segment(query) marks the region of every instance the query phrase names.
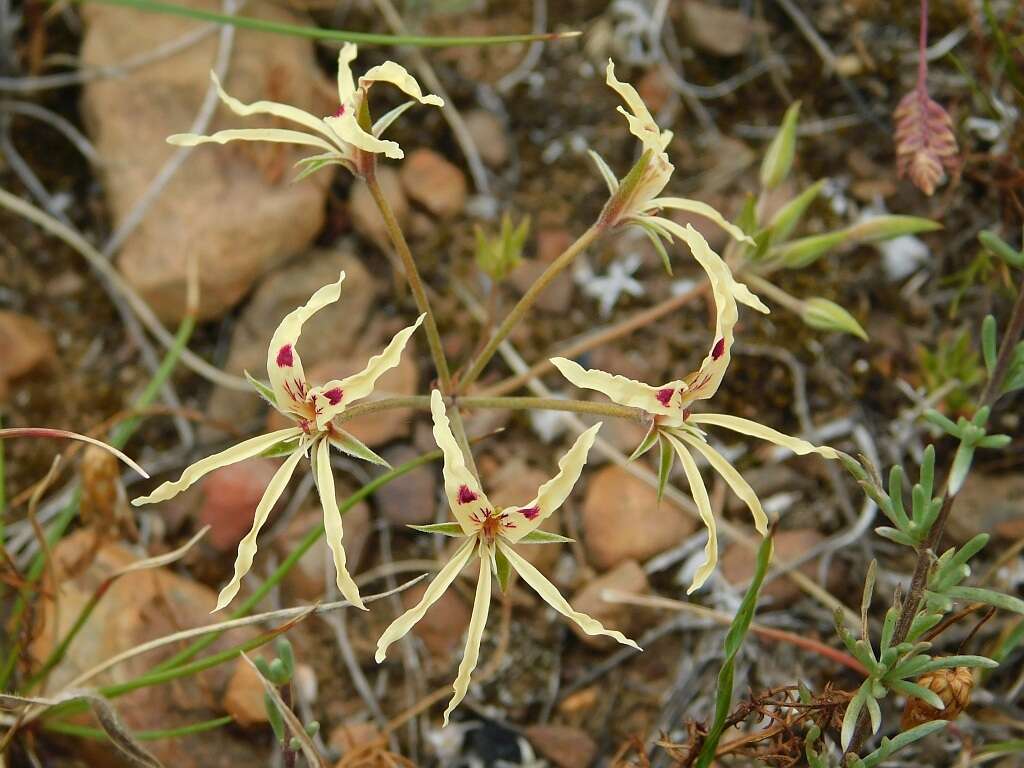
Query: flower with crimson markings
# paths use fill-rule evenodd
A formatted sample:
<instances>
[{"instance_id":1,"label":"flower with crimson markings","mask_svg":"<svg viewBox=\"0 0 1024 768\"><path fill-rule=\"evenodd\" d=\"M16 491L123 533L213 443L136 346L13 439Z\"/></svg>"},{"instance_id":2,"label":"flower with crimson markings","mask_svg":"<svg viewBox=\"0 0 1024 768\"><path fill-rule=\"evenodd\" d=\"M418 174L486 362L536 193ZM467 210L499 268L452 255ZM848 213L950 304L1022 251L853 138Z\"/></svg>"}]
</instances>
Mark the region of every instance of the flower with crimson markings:
<instances>
[{"instance_id":1,"label":"flower with crimson markings","mask_svg":"<svg viewBox=\"0 0 1024 768\"><path fill-rule=\"evenodd\" d=\"M626 107L618 106L618 111L625 116L631 133L641 141L642 155L627 176L620 181L607 164L595 151L590 153L609 189L611 196L602 213L602 219L608 226L633 225L641 227L649 237L670 271L669 259L661 240L671 243L674 237L685 240L682 226L671 219L658 215L665 208L684 211L708 218L738 241L754 243L740 228L730 223L713 207L703 202L685 198L660 196L671 178L674 168L668 158L667 149L673 135L671 131L662 131L634 87L617 79L614 73L614 63L608 60L606 82L625 102Z\"/></svg>"},{"instance_id":2,"label":"flower with crimson markings","mask_svg":"<svg viewBox=\"0 0 1024 768\"><path fill-rule=\"evenodd\" d=\"M504 590L512 568L554 609L574 622L587 634L610 636L619 642L637 648L637 644L617 631L604 628L596 619L574 610L551 582L512 548L516 544L540 544L570 541L564 537L539 530L541 523L562 505L578 479L600 426L596 425L584 432L559 462L559 474L539 487L535 497L523 506L514 506L499 510L490 503L478 481L467 467L452 432L440 391L434 390L431 395L434 437L444 456L443 473L446 497L456 522L412 527L418 530L464 539L452 557L430 584L419 603L401 615L384 632L377 643L376 660L382 663L390 645L408 633L453 582L475 553L479 558L479 576L465 650L454 685L454 694L444 714L444 723L466 694L472 673L478 662L480 645L490 606L492 570Z\"/></svg>"},{"instance_id":3,"label":"flower with crimson markings","mask_svg":"<svg viewBox=\"0 0 1024 768\"><path fill-rule=\"evenodd\" d=\"M330 381L319 386L310 386L306 379L296 345L303 325L312 315L327 305L338 301L345 275L342 271L338 281L318 289L305 305L295 309L282 320L269 343L267 367L270 386L248 377L255 389L277 410L296 425L252 438L217 454L205 458L185 469L178 480L165 482L151 494L131 501L136 506L164 501L183 491L213 470L259 455L288 456L274 475L256 509L252 528L239 544L232 580L220 591L215 611L224 608L238 592L241 580L250 568L257 550L257 538L271 511L284 491L300 459L309 456L324 515L326 536L335 564L338 590L354 605L365 609L357 587L347 570L341 517L338 511L330 459L330 447L357 458L387 466L386 462L356 438L333 422L350 404L371 394L379 377L398 364L409 338L423 320L423 315L396 335L381 353L371 358L363 370L344 379Z\"/></svg>"},{"instance_id":4,"label":"flower with crimson markings","mask_svg":"<svg viewBox=\"0 0 1024 768\"><path fill-rule=\"evenodd\" d=\"M659 492L663 489L676 455L680 460L695 503L708 532L704 563L699 567L688 591L692 592L702 586L713 571L718 559L716 525L706 487L691 450L701 455L750 509L757 529L763 536L767 533L768 519L753 489L724 457L708 444L703 426L716 426L769 441L803 455L813 452L833 460L840 456L833 448L815 446L807 441L789 436L751 420L724 414L692 413L690 407L696 401L710 398L717 392L730 361L739 301L763 312L769 309L741 283L736 281L728 267L696 230L688 226L679 233L708 275L716 306L716 333L710 350L698 370L683 379L653 386L598 370L586 370L572 360L554 357L551 361L573 385L602 392L616 403L642 409L652 416L652 427L631 458L636 458L660 444Z\"/></svg>"},{"instance_id":5,"label":"flower with crimson markings","mask_svg":"<svg viewBox=\"0 0 1024 768\"><path fill-rule=\"evenodd\" d=\"M210 142L224 144L233 141L264 141L306 145L322 150L320 154L302 159L296 164L302 167L298 178L302 178L328 165L341 165L357 175L363 175L372 167L375 154L384 154L387 158L400 159L405 155L396 142L382 139L381 134L406 110L417 103L443 107L443 101L436 95L424 95L417 81L400 65L392 61L373 67L355 82L351 70L351 64L357 55L357 45L348 42L341 49L338 60L338 107L333 115L320 117L292 106L270 101L262 101L246 104L226 93L216 75L210 72L221 100L235 113L242 116L264 114L283 119L302 126L306 131L273 128L223 130L208 136L193 134L175 134L166 139L169 143L181 146L192 146ZM412 98L386 114L370 126L368 98L370 88L377 82L390 83Z\"/></svg>"}]
</instances>

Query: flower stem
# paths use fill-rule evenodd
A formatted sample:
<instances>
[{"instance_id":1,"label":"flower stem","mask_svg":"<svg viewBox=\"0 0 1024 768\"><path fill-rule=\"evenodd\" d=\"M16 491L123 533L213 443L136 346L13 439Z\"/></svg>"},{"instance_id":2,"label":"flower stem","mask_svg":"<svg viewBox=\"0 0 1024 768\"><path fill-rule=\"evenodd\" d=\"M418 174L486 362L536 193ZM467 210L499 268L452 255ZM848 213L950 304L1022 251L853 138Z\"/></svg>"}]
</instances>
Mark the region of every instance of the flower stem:
<instances>
[{"instance_id":1,"label":"flower stem","mask_svg":"<svg viewBox=\"0 0 1024 768\"><path fill-rule=\"evenodd\" d=\"M365 176L365 182L382 216L391 241L402 262L407 280L419 311L426 315L424 324L428 342L442 392L449 395L451 388L451 375L434 315L420 274L403 233L385 196L377 178L375 170L370 170Z\"/></svg>"},{"instance_id":2,"label":"flower stem","mask_svg":"<svg viewBox=\"0 0 1024 768\"><path fill-rule=\"evenodd\" d=\"M469 409L524 410L550 410L622 418L642 424L649 418L648 414L640 409L609 403L562 399L558 398L523 397L458 396L445 398L447 406L452 409L456 406ZM430 398L425 395L388 398L354 405L335 418L341 423L350 419L393 409L408 408L427 410L430 406Z\"/></svg>"},{"instance_id":3,"label":"flower stem","mask_svg":"<svg viewBox=\"0 0 1024 768\"><path fill-rule=\"evenodd\" d=\"M520 299L493 334L485 347L470 366L459 382L459 390L463 392L475 382L502 342L509 334L534 304L539 296L555 278L571 265L578 255L583 252L606 228L595 224L589 228L556 259L547 268Z\"/></svg>"}]
</instances>

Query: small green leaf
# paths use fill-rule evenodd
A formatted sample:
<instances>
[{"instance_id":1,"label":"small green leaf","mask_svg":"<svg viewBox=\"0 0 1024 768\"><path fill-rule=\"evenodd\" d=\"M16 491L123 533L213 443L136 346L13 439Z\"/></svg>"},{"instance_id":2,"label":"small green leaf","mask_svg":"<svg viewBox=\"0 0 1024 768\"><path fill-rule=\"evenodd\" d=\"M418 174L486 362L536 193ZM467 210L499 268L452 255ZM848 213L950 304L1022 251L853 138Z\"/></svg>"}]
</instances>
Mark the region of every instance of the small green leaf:
<instances>
[{"instance_id":1,"label":"small green leaf","mask_svg":"<svg viewBox=\"0 0 1024 768\"><path fill-rule=\"evenodd\" d=\"M450 537L463 537L466 535L459 523L453 522L441 523L425 525L407 525L411 528L421 532L438 534Z\"/></svg>"},{"instance_id":2,"label":"small green leaf","mask_svg":"<svg viewBox=\"0 0 1024 768\"><path fill-rule=\"evenodd\" d=\"M782 122L765 155L760 170L760 183L766 189L772 189L779 185L789 174L795 153L796 130L800 107L800 102L796 101L787 109Z\"/></svg>"},{"instance_id":3,"label":"small green leaf","mask_svg":"<svg viewBox=\"0 0 1024 768\"><path fill-rule=\"evenodd\" d=\"M773 242L781 243L785 241L800 221L810 204L816 199L824 185L825 180L819 180L789 201L776 211L769 223L768 230Z\"/></svg>"},{"instance_id":4,"label":"small green leaf","mask_svg":"<svg viewBox=\"0 0 1024 768\"><path fill-rule=\"evenodd\" d=\"M938 710L943 710L945 706L941 698L932 690L916 683L904 680L891 680L889 683L892 689L908 697L918 698Z\"/></svg>"},{"instance_id":5,"label":"small green leaf","mask_svg":"<svg viewBox=\"0 0 1024 768\"><path fill-rule=\"evenodd\" d=\"M564 543L571 543L575 540L555 533L535 529L519 540L519 544L541 544Z\"/></svg>"},{"instance_id":6,"label":"small green leaf","mask_svg":"<svg viewBox=\"0 0 1024 768\"><path fill-rule=\"evenodd\" d=\"M846 240L845 232L831 232L823 234L806 237L791 241L782 245L773 247L769 253L769 258L780 263L783 267L791 269L798 269L806 267L816 261L825 254L840 245Z\"/></svg>"},{"instance_id":7,"label":"small green leaf","mask_svg":"<svg viewBox=\"0 0 1024 768\"><path fill-rule=\"evenodd\" d=\"M987 314L983 321L981 334L983 357L988 376L991 377L995 367L997 355L997 325L995 317L991 314Z\"/></svg>"},{"instance_id":8,"label":"small green leaf","mask_svg":"<svg viewBox=\"0 0 1024 768\"><path fill-rule=\"evenodd\" d=\"M653 422L650 428L641 442L630 456L628 461L633 461L645 454L658 442L659 434L656 426Z\"/></svg>"},{"instance_id":9,"label":"small green leaf","mask_svg":"<svg viewBox=\"0 0 1024 768\"><path fill-rule=\"evenodd\" d=\"M1000 609L1017 613L1024 614L1024 600L991 590L981 588L957 586L953 586L945 590L945 595L949 598L957 600L986 603Z\"/></svg>"},{"instance_id":10,"label":"small green leaf","mask_svg":"<svg viewBox=\"0 0 1024 768\"><path fill-rule=\"evenodd\" d=\"M286 679L290 679L294 673L295 665L294 656L294 652L290 642L285 637L281 637L276 641L275 646L286 676Z\"/></svg>"},{"instance_id":11,"label":"small green leaf","mask_svg":"<svg viewBox=\"0 0 1024 768\"><path fill-rule=\"evenodd\" d=\"M882 215L868 218L844 230L843 233L847 242L857 242L864 243L885 241L897 237L942 229L942 225L937 222L919 217L899 215Z\"/></svg>"},{"instance_id":12,"label":"small green leaf","mask_svg":"<svg viewBox=\"0 0 1024 768\"><path fill-rule=\"evenodd\" d=\"M675 456L672 448L668 440L662 439L659 444L660 451L659 456L658 484L657 491L657 498L660 503L663 496L666 485L673 466Z\"/></svg>"},{"instance_id":13,"label":"small green leaf","mask_svg":"<svg viewBox=\"0 0 1024 768\"><path fill-rule=\"evenodd\" d=\"M285 740L285 724L281 713L270 694L265 692L263 699L266 712L277 742L283 744Z\"/></svg>"},{"instance_id":14,"label":"small green leaf","mask_svg":"<svg viewBox=\"0 0 1024 768\"><path fill-rule=\"evenodd\" d=\"M853 736L861 713L869 696L868 686L871 681L865 681L848 704L842 720L840 745L844 751L848 748Z\"/></svg>"},{"instance_id":15,"label":"small green leaf","mask_svg":"<svg viewBox=\"0 0 1024 768\"><path fill-rule=\"evenodd\" d=\"M955 454L948 481L949 493L953 495L957 494L962 487L970 471L976 446L962 441Z\"/></svg>"},{"instance_id":16,"label":"small green leaf","mask_svg":"<svg viewBox=\"0 0 1024 768\"><path fill-rule=\"evenodd\" d=\"M695 763L695 768L708 768L715 759L718 744L724 730L731 708L736 657L742 647L755 613L759 593L772 558L773 546L773 539L770 534L762 542L758 550L754 575L727 633L724 643L725 657L717 678L716 702L714 719Z\"/></svg>"},{"instance_id":17,"label":"small green leaf","mask_svg":"<svg viewBox=\"0 0 1024 768\"><path fill-rule=\"evenodd\" d=\"M300 442L300 438L294 438L296 439L284 440L270 447L259 454L260 457L269 458L275 458L292 454L298 449Z\"/></svg>"},{"instance_id":18,"label":"small green leaf","mask_svg":"<svg viewBox=\"0 0 1024 768\"><path fill-rule=\"evenodd\" d=\"M958 655L932 659L929 663L925 664L915 675L924 674L941 669L948 669L958 667L969 667L976 668L993 669L999 666L998 662L994 660L983 656L971 655Z\"/></svg>"},{"instance_id":19,"label":"small green leaf","mask_svg":"<svg viewBox=\"0 0 1024 768\"><path fill-rule=\"evenodd\" d=\"M511 564L505 554L499 549L495 549L495 564L499 585L502 592L507 591L510 576L512 568Z\"/></svg>"},{"instance_id":20,"label":"small green leaf","mask_svg":"<svg viewBox=\"0 0 1024 768\"><path fill-rule=\"evenodd\" d=\"M330 438L330 444L345 453L356 458L391 469L391 465L384 459L374 452L355 436L340 428L335 428Z\"/></svg>"},{"instance_id":21,"label":"small green leaf","mask_svg":"<svg viewBox=\"0 0 1024 768\"><path fill-rule=\"evenodd\" d=\"M878 535L902 546L915 547L917 543L915 539L895 528L885 526L875 527L874 530Z\"/></svg>"},{"instance_id":22,"label":"small green leaf","mask_svg":"<svg viewBox=\"0 0 1024 768\"><path fill-rule=\"evenodd\" d=\"M950 436L961 439L961 430L955 423L935 409L927 409L923 415L925 420L940 428Z\"/></svg>"},{"instance_id":23,"label":"small green leaf","mask_svg":"<svg viewBox=\"0 0 1024 768\"><path fill-rule=\"evenodd\" d=\"M801 318L806 325L819 330L840 332L850 334L867 341L868 337L863 328L849 312L838 304L820 297L813 297L805 301L802 306Z\"/></svg>"},{"instance_id":24,"label":"small green leaf","mask_svg":"<svg viewBox=\"0 0 1024 768\"><path fill-rule=\"evenodd\" d=\"M996 234L987 230L983 230L979 235L979 240L984 247L994 255L1002 259L1009 265L1020 268L1024 268L1024 251L1016 251Z\"/></svg>"},{"instance_id":25,"label":"small green leaf","mask_svg":"<svg viewBox=\"0 0 1024 768\"><path fill-rule=\"evenodd\" d=\"M1024 388L1024 340L1014 348L1004 381L1002 389L1002 394L1007 394Z\"/></svg>"},{"instance_id":26,"label":"small green leaf","mask_svg":"<svg viewBox=\"0 0 1024 768\"><path fill-rule=\"evenodd\" d=\"M248 371L244 371L244 376L248 382L263 399L276 409L277 407L276 398L273 391L270 386L256 379L249 374Z\"/></svg>"},{"instance_id":27,"label":"small green leaf","mask_svg":"<svg viewBox=\"0 0 1024 768\"><path fill-rule=\"evenodd\" d=\"M865 768L875 768L883 761L912 743L924 738L944 728L949 723L944 720L935 720L902 732L891 739L884 737L879 748L860 760L860 764Z\"/></svg>"}]
</instances>

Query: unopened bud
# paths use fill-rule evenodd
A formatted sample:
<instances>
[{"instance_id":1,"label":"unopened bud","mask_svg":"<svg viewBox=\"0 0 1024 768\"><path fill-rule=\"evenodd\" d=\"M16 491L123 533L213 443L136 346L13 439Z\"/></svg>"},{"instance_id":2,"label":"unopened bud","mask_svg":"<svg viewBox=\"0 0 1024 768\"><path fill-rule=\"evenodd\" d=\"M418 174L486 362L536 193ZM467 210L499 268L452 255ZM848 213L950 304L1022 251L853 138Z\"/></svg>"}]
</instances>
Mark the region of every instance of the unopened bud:
<instances>
[{"instance_id":1,"label":"unopened bud","mask_svg":"<svg viewBox=\"0 0 1024 768\"><path fill-rule=\"evenodd\" d=\"M766 153L760 169L760 179L762 186L766 189L772 189L780 184L789 174L792 164L795 152L796 129L800 106L800 101L793 103L787 110L781 125Z\"/></svg>"},{"instance_id":2,"label":"unopened bud","mask_svg":"<svg viewBox=\"0 0 1024 768\"><path fill-rule=\"evenodd\" d=\"M925 218L912 216L883 214L885 215L870 216L849 227L844 231L848 242L877 242L891 239L902 236L937 230L943 226L939 223Z\"/></svg>"},{"instance_id":3,"label":"unopened bud","mask_svg":"<svg viewBox=\"0 0 1024 768\"><path fill-rule=\"evenodd\" d=\"M948 669L940 669L921 676L916 683L934 692L942 701L945 706L943 710L936 709L922 700L915 697L908 698L901 720L901 727L904 731L922 724L936 720L954 720L969 704L974 683L974 679L968 667L956 667Z\"/></svg>"},{"instance_id":4,"label":"unopened bud","mask_svg":"<svg viewBox=\"0 0 1024 768\"><path fill-rule=\"evenodd\" d=\"M833 331L851 334L866 341L868 337L863 328L849 312L837 304L824 298L815 297L805 301L801 317L804 323L813 328L826 331Z\"/></svg>"}]
</instances>

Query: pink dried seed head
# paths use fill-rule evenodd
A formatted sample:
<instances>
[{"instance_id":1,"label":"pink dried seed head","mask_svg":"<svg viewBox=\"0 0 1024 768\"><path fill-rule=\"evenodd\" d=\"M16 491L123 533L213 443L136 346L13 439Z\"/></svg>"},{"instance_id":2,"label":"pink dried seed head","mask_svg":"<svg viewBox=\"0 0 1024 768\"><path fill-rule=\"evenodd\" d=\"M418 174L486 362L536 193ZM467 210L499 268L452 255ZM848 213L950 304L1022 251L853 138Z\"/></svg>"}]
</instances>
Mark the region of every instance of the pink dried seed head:
<instances>
[{"instance_id":1,"label":"pink dried seed head","mask_svg":"<svg viewBox=\"0 0 1024 768\"><path fill-rule=\"evenodd\" d=\"M332 406L336 405L343 399L343 390L339 387L335 387L323 393L324 396Z\"/></svg>"},{"instance_id":2,"label":"pink dried seed head","mask_svg":"<svg viewBox=\"0 0 1024 768\"><path fill-rule=\"evenodd\" d=\"M528 520L534 520L540 513L540 509L537 505L526 508L520 509L519 512Z\"/></svg>"},{"instance_id":3,"label":"pink dried seed head","mask_svg":"<svg viewBox=\"0 0 1024 768\"><path fill-rule=\"evenodd\" d=\"M658 391L656 395L657 399L663 407L668 407L671 400L675 393L675 388L663 388Z\"/></svg>"},{"instance_id":4,"label":"pink dried seed head","mask_svg":"<svg viewBox=\"0 0 1024 768\"><path fill-rule=\"evenodd\" d=\"M459 487L457 494L457 500L459 504L467 504L476 501L480 496L466 485L464 484Z\"/></svg>"},{"instance_id":5,"label":"pink dried seed head","mask_svg":"<svg viewBox=\"0 0 1024 768\"><path fill-rule=\"evenodd\" d=\"M276 363L278 367L292 367L294 363L294 359L293 348L291 344L284 344L279 350L276 357Z\"/></svg>"},{"instance_id":6,"label":"pink dried seed head","mask_svg":"<svg viewBox=\"0 0 1024 768\"><path fill-rule=\"evenodd\" d=\"M712 359L717 360L722 357L725 351L725 339L723 338L717 341L714 346L712 352Z\"/></svg>"}]
</instances>

